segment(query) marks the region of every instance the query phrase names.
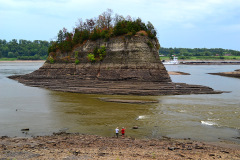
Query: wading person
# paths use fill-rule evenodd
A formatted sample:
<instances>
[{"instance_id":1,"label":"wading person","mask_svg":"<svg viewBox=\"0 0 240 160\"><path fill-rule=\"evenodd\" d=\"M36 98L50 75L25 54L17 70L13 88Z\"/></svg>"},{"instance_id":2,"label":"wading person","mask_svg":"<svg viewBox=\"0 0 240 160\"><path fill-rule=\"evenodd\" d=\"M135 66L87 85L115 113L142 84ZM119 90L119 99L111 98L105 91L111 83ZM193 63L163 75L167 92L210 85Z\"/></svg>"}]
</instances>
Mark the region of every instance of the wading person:
<instances>
[{"instance_id":1,"label":"wading person","mask_svg":"<svg viewBox=\"0 0 240 160\"><path fill-rule=\"evenodd\" d=\"M116 136L118 139L119 131L118 126L115 130Z\"/></svg>"},{"instance_id":2,"label":"wading person","mask_svg":"<svg viewBox=\"0 0 240 160\"><path fill-rule=\"evenodd\" d=\"M123 126L121 130L122 136L124 139L125 131L126 127L125 129Z\"/></svg>"}]
</instances>

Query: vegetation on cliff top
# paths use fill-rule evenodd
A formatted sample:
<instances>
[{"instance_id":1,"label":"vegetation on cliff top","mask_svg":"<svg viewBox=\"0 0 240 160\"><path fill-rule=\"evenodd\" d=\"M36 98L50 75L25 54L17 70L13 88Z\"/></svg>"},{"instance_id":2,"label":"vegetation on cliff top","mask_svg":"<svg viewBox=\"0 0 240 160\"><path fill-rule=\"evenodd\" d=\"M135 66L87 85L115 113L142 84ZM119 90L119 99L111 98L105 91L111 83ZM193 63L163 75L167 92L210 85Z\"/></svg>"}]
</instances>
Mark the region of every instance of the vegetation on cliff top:
<instances>
[{"instance_id":1,"label":"vegetation on cliff top","mask_svg":"<svg viewBox=\"0 0 240 160\"><path fill-rule=\"evenodd\" d=\"M82 19L79 19L79 20L72 32L68 32L66 28L63 28L63 29L59 31L56 42L52 43L48 50L49 54L51 52L57 52L55 51L59 50L62 52L71 52L75 45L81 44L86 40L91 40L104 39L108 41L110 37L118 36L122 35L131 36L135 35L138 32L144 30L151 39L156 38L157 33L153 25L149 21L146 25L140 18L134 19L129 16L128 15L125 19L122 15L115 14L115 17L112 16L113 12L111 9L107 9L107 11L103 13L96 18L86 19L85 23Z\"/></svg>"}]
</instances>

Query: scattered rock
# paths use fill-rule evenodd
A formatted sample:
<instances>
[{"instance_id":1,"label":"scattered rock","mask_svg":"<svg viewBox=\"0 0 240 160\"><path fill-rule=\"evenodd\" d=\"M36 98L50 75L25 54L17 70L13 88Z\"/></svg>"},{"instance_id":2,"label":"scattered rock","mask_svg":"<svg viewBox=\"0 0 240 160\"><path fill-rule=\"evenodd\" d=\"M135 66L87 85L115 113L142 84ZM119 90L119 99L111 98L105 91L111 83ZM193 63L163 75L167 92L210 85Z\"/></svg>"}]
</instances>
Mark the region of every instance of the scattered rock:
<instances>
[{"instance_id":1,"label":"scattered rock","mask_svg":"<svg viewBox=\"0 0 240 160\"><path fill-rule=\"evenodd\" d=\"M2 136L1 139L5 139L9 137L7 136Z\"/></svg>"},{"instance_id":2,"label":"scattered rock","mask_svg":"<svg viewBox=\"0 0 240 160\"><path fill-rule=\"evenodd\" d=\"M101 152L103 153L98 153L98 156L105 156L107 154L105 153Z\"/></svg>"},{"instance_id":3,"label":"scattered rock","mask_svg":"<svg viewBox=\"0 0 240 160\"><path fill-rule=\"evenodd\" d=\"M195 149L205 149L203 147L199 146L195 146Z\"/></svg>"},{"instance_id":4,"label":"scattered rock","mask_svg":"<svg viewBox=\"0 0 240 160\"><path fill-rule=\"evenodd\" d=\"M24 128L22 129L20 130L22 131L29 131L29 128Z\"/></svg>"},{"instance_id":5,"label":"scattered rock","mask_svg":"<svg viewBox=\"0 0 240 160\"><path fill-rule=\"evenodd\" d=\"M225 150L219 152L225 153L228 154L230 153L227 151L223 151Z\"/></svg>"},{"instance_id":6,"label":"scattered rock","mask_svg":"<svg viewBox=\"0 0 240 160\"><path fill-rule=\"evenodd\" d=\"M39 136L28 138L7 137L0 140L0 159L54 159L58 158L59 159L135 159L191 159L239 159L240 151L240 146L235 146L232 148L219 142L219 144L205 144L203 148L199 149L195 149L201 147L200 142L192 141L188 140L188 144L183 140L168 138L170 139L137 139L133 140L130 138L119 139L107 137L102 137L93 135L73 134L57 134L49 136ZM186 145L185 149L181 148Z\"/></svg>"},{"instance_id":7,"label":"scattered rock","mask_svg":"<svg viewBox=\"0 0 240 160\"><path fill-rule=\"evenodd\" d=\"M172 151L176 148L172 147L168 147L169 148L167 149Z\"/></svg>"},{"instance_id":8,"label":"scattered rock","mask_svg":"<svg viewBox=\"0 0 240 160\"><path fill-rule=\"evenodd\" d=\"M72 153L76 156L79 156L77 155L81 153L78 151L73 151Z\"/></svg>"},{"instance_id":9,"label":"scattered rock","mask_svg":"<svg viewBox=\"0 0 240 160\"><path fill-rule=\"evenodd\" d=\"M179 155L181 157L186 157L182 154L176 154Z\"/></svg>"},{"instance_id":10,"label":"scattered rock","mask_svg":"<svg viewBox=\"0 0 240 160\"><path fill-rule=\"evenodd\" d=\"M133 126L132 129L138 129L138 126Z\"/></svg>"}]
</instances>

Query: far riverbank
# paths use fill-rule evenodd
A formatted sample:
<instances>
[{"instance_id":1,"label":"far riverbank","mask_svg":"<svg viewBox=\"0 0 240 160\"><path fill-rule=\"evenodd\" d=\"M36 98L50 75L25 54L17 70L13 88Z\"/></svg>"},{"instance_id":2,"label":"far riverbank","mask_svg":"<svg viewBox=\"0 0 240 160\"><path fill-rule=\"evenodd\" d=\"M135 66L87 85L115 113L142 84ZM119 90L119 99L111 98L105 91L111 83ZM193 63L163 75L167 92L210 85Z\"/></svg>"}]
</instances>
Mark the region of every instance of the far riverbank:
<instances>
[{"instance_id":1,"label":"far riverbank","mask_svg":"<svg viewBox=\"0 0 240 160\"><path fill-rule=\"evenodd\" d=\"M179 64L182 65L240 65L240 60L178 60ZM171 60L166 60L163 62L168 62Z\"/></svg>"},{"instance_id":2,"label":"far riverbank","mask_svg":"<svg viewBox=\"0 0 240 160\"><path fill-rule=\"evenodd\" d=\"M6 63L12 63L10 62L15 63L20 63L18 62L23 63L35 62L39 63L40 62L44 63L46 61L44 60L15 60L13 61L0 61L1 64L1 62Z\"/></svg>"},{"instance_id":3,"label":"far riverbank","mask_svg":"<svg viewBox=\"0 0 240 160\"><path fill-rule=\"evenodd\" d=\"M233 60L235 59L231 60L202 60L198 59L200 60L178 60L179 62L179 64L187 64L196 65L201 64L206 65L217 64L221 64L225 65L224 64L228 65L228 64L232 65L236 64L240 64L240 60ZM2 61L3 63L12 62L14 63L19 62L23 63L26 62L26 63L31 62L35 62L39 63L40 62L44 63L47 60L0 60L0 64ZM165 60L165 62L171 61L169 60Z\"/></svg>"}]
</instances>

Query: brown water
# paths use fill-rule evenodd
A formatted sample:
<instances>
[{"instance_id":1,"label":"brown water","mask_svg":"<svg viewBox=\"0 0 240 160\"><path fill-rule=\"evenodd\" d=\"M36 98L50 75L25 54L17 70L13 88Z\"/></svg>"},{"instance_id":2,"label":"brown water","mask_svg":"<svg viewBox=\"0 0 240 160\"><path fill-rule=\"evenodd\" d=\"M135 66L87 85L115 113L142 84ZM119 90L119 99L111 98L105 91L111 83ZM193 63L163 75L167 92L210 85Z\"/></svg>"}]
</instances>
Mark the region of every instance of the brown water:
<instances>
[{"instance_id":1,"label":"brown water","mask_svg":"<svg viewBox=\"0 0 240 160\"><path fill-rule=\"evenodd\" d=\"M40 67L42 63L0 63L0 135L17 136L30 136L50 134L61 130L65 130L69 132L77 132L89 134L94 134L106 136L113 136L115 127L127 127L126 132L127 136L142 138L158 138L162 136L168 136L176 138L190 138L198 140L210 141L227 140L238 142L239 140L235 137L240 137L239 132L240 126L239 122L240 116L240 79L217 76L205 74L209 72L232 71L240 68L239 66L190 66L178 65L166 66L169 71L180 71L190 73L190 76L170 76L174 82L184 82L192 84L200 84L209 86L217 90L232 91L231 93L227 93L215 95L153 96L131 96L89 95L72 93L56 92L45 89L25 86L13 80L6 78L7 76L15 74L26 74ZM130 104L107 102L102 101L98 98L140 99L153 100L158 100L160 103L150 104ZM26 134L19 131L23 128L30 128L30 131ZM140 126L137 130L132 129L133 126Z\"/></svg>"}]
</instances>

